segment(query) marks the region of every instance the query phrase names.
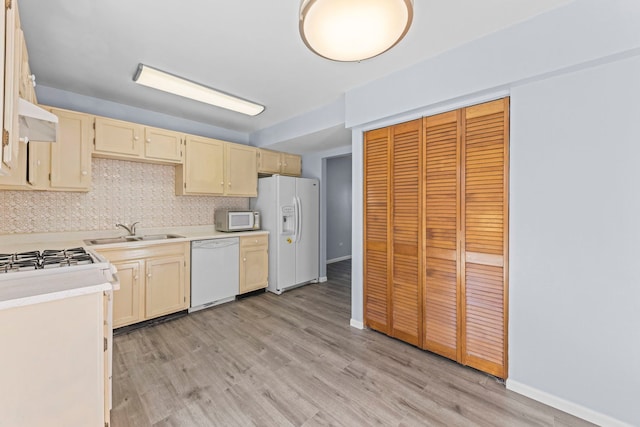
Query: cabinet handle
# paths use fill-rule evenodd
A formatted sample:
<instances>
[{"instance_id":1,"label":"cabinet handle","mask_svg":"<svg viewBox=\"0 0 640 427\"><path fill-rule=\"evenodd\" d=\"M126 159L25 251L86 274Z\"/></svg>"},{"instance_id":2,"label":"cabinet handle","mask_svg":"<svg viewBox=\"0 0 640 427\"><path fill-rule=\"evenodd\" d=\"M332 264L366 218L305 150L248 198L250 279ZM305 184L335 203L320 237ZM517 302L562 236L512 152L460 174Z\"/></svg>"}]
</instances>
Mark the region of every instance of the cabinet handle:
<instances>
[{"instance_id":1,"label":"cabinet handle","mask_svg":"<svg viewBox=\"0 0 640 427\"><path fill-rule=\"evenodd\" d=\"M137 276L136 274L133 278L135 279L133 280L138 280L139 278L138 274Z\"/></svg>"},{"instance_id":2,"label":"cabinet handle","mask_svg":"<svg viewBox=\"0 0 640 427\"><path fill-rule=\"evenodd\" d=\"M246 262L246 258L243 258L243 262Z\"/></svg>"},{"instance_id":3,"label":"cabinet handle","mask_svg":"<svg viewBox=\"0 0 640 427\"><path fill-rule=\"evenodd\" d=\"M85 176L89 173L85 170L83 170L81 173L82 176Z\"/></svg>"},{"instance_id":4,"label":"cabinet handle","mask_svg":"<svg viewBox=\"0 0 640 427\"><path fill-rule=\"evenodd\" d=\"M147 275L148 278L151 278L152 276L151 272L150 274L149 272Z\"/></svg>"},{"instance_id":5,"label":"cabinet handle","mask_svg":"<svg viewBox=\"0 0 640 427\"><path fill-rule=\"evenodd\" d=\"M134 136L133 139L134 141L138 141L139 139L139 137L138 136Z\"/></svg>"},{"instance_id":6,"label":"cabinet handle","mask_svg":"<svg viewBox=\"0 0 640 427\"><path fill-rule=\"evenodd\" d=\"M147 143L151 143L151 139L149 138L147 138L146 141Z\"/></svg>"},{"instance_id":7,"label":"cabinet handle","mask_svg":"<svg viewBox=\"0 0 640 427\"><path fill-rule=\"evenodd\" d=\"M231 186L231 182L229 182L228 185L229 189Z\"/></svg>"},{"instance_id":8,"label":"cabinet handle","mask_svg":"<svg viewBox=\"0 0 640 427\"><path fill-rule=\"evenodd\" d=\"M221 185L223 186L224 185L224 181L221 181L220 184Z\"/></svg>"}]
</instances>

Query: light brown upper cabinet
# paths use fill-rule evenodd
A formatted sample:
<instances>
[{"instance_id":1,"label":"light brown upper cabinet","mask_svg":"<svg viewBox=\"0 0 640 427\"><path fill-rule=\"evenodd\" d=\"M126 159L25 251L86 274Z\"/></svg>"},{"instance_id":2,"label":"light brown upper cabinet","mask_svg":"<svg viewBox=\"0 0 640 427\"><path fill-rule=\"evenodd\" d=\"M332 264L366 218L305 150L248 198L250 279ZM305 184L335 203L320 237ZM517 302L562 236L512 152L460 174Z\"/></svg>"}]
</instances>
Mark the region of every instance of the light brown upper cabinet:
<instances>
[{"instance_id":1,"label":"light brown upper cabinet","mask_svg":"<svg viewBox=\"0 0 640 427\"><path fill-rule=\"evenodd\" d=\"M252 197L257 196L257 176L256 149L249 146L231 143L214 139L188 135L186 140L184 164L176 166L176 195L183 195L196 194L205 195Z\"/></svg>"},{"instance_id":2,"label":"light brown upper cabinet","mask_svg":"<svg viewBox=\"0 0 640 427\"><path fill-rule=\"evenodd\" d=\"M5 13L3 22L4 26L3 34L4 38L3 99L3 105L2 150L0 168L0 174L5 175L10 174L22 176L24 162L18 162L21 150L19 142L17 108L19 93L19 79L22 62L21 58L23 34L20 25L17 2L13 1L8 3L3 8Z\"/></svg>"},{"instance_id":3,"label":"light brown upper cabinet","mask_svg":"<svg viewBox=\"0 0 640 427\"><path fill-rule=\"evenodd\" d=\"M270 175L277 174L293 176L301 176L302 172L302 165L301 156L293 154L263 149L258 149L258 173L266 175Z\"/></svg>"},{"instance_id":4,"label":"light brown upper cabinet","mask_svg":"<svg viewBox=\"0 0 640 427\"><path fill-rule=\"evenodd\" d=\"M365 217L364 302L365 322L367 326L501 378L507 378L508 248L508 171L509 98L490 102L425 118L418 125L415 121L367 132L364 139L364 213ZM419 146L414 145L416 125L422 134ZM416 328L414 320L417 312L420 319ZM413 305L417 295L419 306ZM412 285L420 282L418 290Z\"/></svg>"},{"instance_id":5,"label":"light brown upper cabinet","mask_svg":"<svg viewBox=\"0 0 640 427\"><path fill-rule=\"evenodd\" d=\"M196 194L205 195L222 195L224 191L224 141L207 138L188 135L186 139L185 152L185 159L184 164L176 166L176 195L182 195Z\"/></svg>"},{"instance_id":6,"label":"light brown upper cabinet","mask_svg":"<svg viewBox=\"0 0 640 427\"><path fill-rule=\"evenodd\" d=\"M93 155L97 157L110 158L164 164L178 164L182 162L182 144L184 140L184 134L177 132L143 125L135 123L102 117L95 117L95 141Z\"/></svg>"},{"instance_id":7,"label":"light brown upper cabinet","mask_svg":"<svg viewBox=\"0 0 640 427\"><path fill-rule=\"evenodd\" d=\"M95 138L94 155L100 157L127 159L139 159L143 158L144 152L144 145L143 141L144 131L144 126L134 123L101 117L95 117Z\"/></svg>"},{"instance_id":8,"label":"light brown upper cabinet","mask_svg":"<svg viewBox=\"0 0 640 427\"><path fill-rule=\"evenodd\" d=\"M226 143L225 148L225 195L230 196L257 197L257 168L256 164L257 158L257 153L255 148L246 145Z\"/></svg>"},{"instance_id":9,"label":"light brown upper cabinet","mask_svg":"<svg viewBox=\"0 0 640 427\"><path fill-rule=\"evenodd\" d=\"M45 107L59 118L57 143L29 142L29 164L27 180L32 189L41 190L64 191L89 191L91 186L91 149L93 117L87 114Z\"/></svg>"},{"instance_id":10,"label":"light brown upper cabinet","mask_svg":"<svg viewBox=\"0 0 640 427\"><path fill-rule=\"evenodd\" d=\"M90 190L91 184L91 144L93 132L92 126L93 117L89 115L60 109L45 107L59 118L57 142L29 142L29 144L20 143L20 155L15 172L8 176L0 177L0 188L7 189L32 190L67 191L76 191L85 192Z\"/></svg>"},{"instance_id":11,"label":"light brown upper cabinet","mask_svg":"<svg viewBox=\"0 0 640 427\"><path fill-rule=\"evenodd\" d=\"M144 127L144 157L148 159L178 163L182 162L182 142L184 138L183 134L178 132L151 127Z\"/></svg>"},{"instance_id":12,"label":"light brown upper cabinet","mask_svg":"<svg viewBox=\"0 0 640 427\"><path fill-rule=\"evenodd\" d=\"M282 160L281 173L282 175L297 176L301 176L302 172L302 163L301 156L293 154L287 153L282 153Z\"/></svg>"}]
</instances>

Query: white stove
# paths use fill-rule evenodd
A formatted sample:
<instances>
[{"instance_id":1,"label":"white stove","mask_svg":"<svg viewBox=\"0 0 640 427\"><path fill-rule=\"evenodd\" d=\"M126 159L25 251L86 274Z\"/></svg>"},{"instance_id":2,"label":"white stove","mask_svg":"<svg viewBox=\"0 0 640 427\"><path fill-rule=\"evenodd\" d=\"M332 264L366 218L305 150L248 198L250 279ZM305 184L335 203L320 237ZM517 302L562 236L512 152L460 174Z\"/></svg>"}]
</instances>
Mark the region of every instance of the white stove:
<instances>
[{"instance_id":1,"label":"white stove","mask_svg":"<svg viewBox=\"0 0 640 427\"><path fill-rule=\"evenodd\" d=\"M53 274L62 274L87 270L101 271L107 281L114 282L115 270L107 260L98 254L81 247L69 248L71 249L54 250L48 249L40 251L36 250L32 251L7 254L0 254L0 282L17 279L31 278L39 278Z\"/></svg>"}]
</instances>

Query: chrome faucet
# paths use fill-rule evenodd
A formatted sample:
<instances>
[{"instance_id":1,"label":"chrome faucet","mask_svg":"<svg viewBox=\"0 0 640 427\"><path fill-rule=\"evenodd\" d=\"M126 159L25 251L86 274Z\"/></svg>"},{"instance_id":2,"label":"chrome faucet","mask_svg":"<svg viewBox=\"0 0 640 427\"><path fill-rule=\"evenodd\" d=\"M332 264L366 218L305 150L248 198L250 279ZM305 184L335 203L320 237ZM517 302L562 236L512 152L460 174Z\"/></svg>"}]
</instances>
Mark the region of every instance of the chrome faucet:
<instances>
[{"instance_id":1,"label":"chrome faucet","mask_svg":"<svg viewBox=\"0 0 640 427\"><path fill-rule=\"evenodd\" d=\"M136 233L136 227L139 223L140 222L135 222L129 226L128 226L125 224L118 223L114 226L124 228L129 234L130 236L134 236Z\"/></svg>"}]
</instances>

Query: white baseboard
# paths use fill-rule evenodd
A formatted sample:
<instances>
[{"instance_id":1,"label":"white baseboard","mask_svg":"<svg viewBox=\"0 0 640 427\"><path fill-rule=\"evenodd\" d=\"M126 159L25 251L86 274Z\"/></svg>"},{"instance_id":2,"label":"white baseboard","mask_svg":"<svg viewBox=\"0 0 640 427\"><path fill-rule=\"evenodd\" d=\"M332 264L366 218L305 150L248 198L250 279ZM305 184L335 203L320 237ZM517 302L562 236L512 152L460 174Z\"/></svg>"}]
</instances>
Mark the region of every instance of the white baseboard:
<instances>
[{"instance_id":1,"label":"white baseboard","mask_svg":"<svg viewBox=\"0 0 640 427\"><path fill-rule=\"evenodd\" d=\"M329 264L346 260L351 259L352 257L351 255L348 255L344 256L331 259L326 261L326 264Z\"/></svg>"},{"instance_id":2,"label":"white baseboard","mask_svg":"<svg viewBox=\"0 0 640 427\"><path fill-rule=\"evenodd\" d=\"M327 276L321 276L323 277L319 277L318 282L318 283L322 283L327 281L327 279L328 281Z\"/></svg>"},{"instance_id":3,"label":"white baseboard","mask_svg":"<svg viewBox=\"0 0 640 427\"><path fill-rule=\"evenodd\" d=\"M356 319L350 319L350 326L355 328L363 330L364 329L364 325L363 322L355 320Z\"/></svg>"},{"instance_id":4,"label":"white baseboard","mask_svg":"<svg viewBox=\"0 0 640 427\"><path fill-rule=\"evenodd\" d=\"M507 379L506 384L507 389L568 413L598 425L614 427L631 427L631 425L573 402L567 400L513 380Z\"/></svg>"}]
</instances>

